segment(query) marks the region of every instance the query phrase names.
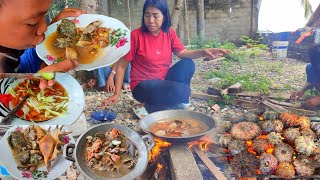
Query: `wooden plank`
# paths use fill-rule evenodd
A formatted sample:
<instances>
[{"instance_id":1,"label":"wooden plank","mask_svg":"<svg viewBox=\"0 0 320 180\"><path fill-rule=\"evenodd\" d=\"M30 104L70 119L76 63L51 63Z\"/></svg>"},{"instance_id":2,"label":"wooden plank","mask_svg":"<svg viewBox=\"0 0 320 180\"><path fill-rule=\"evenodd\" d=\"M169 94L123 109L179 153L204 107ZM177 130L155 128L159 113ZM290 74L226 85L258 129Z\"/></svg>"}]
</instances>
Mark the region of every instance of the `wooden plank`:
<instances>
[{"instance_id":1,"label":"wooden plank","mask_svg":"<svg viewBox=\"0 0 320 180\"><path fill-rule=\"evenodd\" d=\"M216 165L204 154L205 153L201 151L198 146L193 146L192 148L197 154L205 164L208 168L214 175L217 179L222 180L227 180L226 176L222 173Z\"/></svg>"},{"instance_id":2,"label":"wooden plank","mask_svg":"<svg viewBox=\"0 0 320 180\"><path fill-rule=\"evenodd\" d=\"M201 93L192 93L191 96L191 98L194 98L204 100L212 100L221 102L225 102L225 98L224 100L222 97L214 95L210 95ZM236 99L233 104L232 102L231 104L244 106L249 107L258 107L259 102L254 101L254 102L246 100L240 100Z\"/></svg>"},{"instance_id":3,"label":"wooden plank","mask_svg":"<svg viewBox=\"0 0 320 180\"><path fill-rule=\"evenodd\" d=\"M268 99L269 102L279 105L284 106L297 108L301 108L301 103L291 103L279 101L271 99Z\"/></svg>"},{"instance_id":4,"label":"wooden plank","mask_svg":"<svg viewBox=\"0 0 320 180\"><path fill-rule=\"evenodd\" d=\"M262 101L262 103L271 108L279 113L283 112L287 112L290 111L286 109L281 106L274 104L266 100Z\"/></svg>"},{"instance_id":5,"label":"wooden plank","mask_svg":"<svg viewBox=\"0 0 320 180\"><path fill-rule=\"evenodd\" d=\"M269 98L276 99L283 98L281 99L289 100L290 98L290 94L284 93L272 93L268 95L262 93L256 92L243 92L241 93L229 93L229 95L239 96L248 97L261 97L265 96Z\"/></svg>"},{"instance_id":6,"label":"wooden plank","mask_svg":"<svg viewBox=\"0 0 320 180\"><path fill-rule=\"evenodd\" d=\"M286 109L287 109L294 113L303 115L308 116L317 116L318 114L317 112L309 110L302 109L290 107L286 107Z\"/></svg>"},{"instance_id":7,"label":"wooden plank","mask_svg":"<svg viewBox=\"0 0 320 180\"><path fill-rule=\"evenodd\" d=\"M219 101L223 101L225 100L221 97L216 95L212 95L200 93L192 93L191 96L191 98L194 98L204 100L212 100Z\"/></svg>"}]
</instances>

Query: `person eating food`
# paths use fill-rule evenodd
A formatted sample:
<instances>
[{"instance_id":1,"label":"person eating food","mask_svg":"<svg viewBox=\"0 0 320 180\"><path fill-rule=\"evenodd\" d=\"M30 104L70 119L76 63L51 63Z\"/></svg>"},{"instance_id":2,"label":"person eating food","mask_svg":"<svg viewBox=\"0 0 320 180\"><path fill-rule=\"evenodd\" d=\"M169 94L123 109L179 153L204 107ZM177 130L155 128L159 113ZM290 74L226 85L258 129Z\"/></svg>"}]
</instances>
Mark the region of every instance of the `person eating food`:
<instances>
[{"instance_id":1,"label":"person eating food","mask_svg":"<svg viewBox=\"0 0 320 180\"><path fill-rule=\"evenodd\" d=\"M189 102L189 98L191 94L190 82L193 76L195 69L195 65L192 59L196 59L202 57L215 58L229 53L229 51L223 49L213 48L197 50L189 50L185 49L179 38L174 30L171 26L170 14L167 0L146 0L144 4L142 16L142 25L131 32L131 43L130 52L119 60L117 68L115 91L114 95L105 100L103 104L108 104L113 105L119 101L122 83L126 67L131 63L130 85L132 92L134 98L144 104L145 108L149 113L166 109L172 109L186 106ZM182 60L172 66L172 53Z\"/></svg>"},{"instance_id":2,"label":"person eating food","mask_svg":"<svg viewBox=\"0 0 320 180\"><path fill-rule=\"evenodd\" d=\"M45 20L45 16L52 3L52 0L26 0L22 1L18 0L0 0L0 24L2 24L0 35L0 73L25 73L48 72L66 72L75 68L79 63L75 60L66 59L58 63L47 66L37 55L34 47L42 42L45 38L44 32L47 30L47 25ZM84 13L83 11L71 8L67 8L58 14L51 23L57 22L59 20L68 17L76 17Z\"/></svg>"}]
</instances>

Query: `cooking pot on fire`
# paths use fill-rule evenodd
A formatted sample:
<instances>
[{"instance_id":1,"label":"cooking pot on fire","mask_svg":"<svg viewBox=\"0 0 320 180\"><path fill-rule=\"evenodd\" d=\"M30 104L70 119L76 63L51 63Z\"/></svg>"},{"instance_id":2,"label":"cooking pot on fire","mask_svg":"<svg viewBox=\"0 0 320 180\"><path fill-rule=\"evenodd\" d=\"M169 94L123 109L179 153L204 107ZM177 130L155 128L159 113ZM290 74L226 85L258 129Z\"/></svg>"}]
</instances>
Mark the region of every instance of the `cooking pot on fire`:
<instances>
[{"instance_id":1,"label":"cooking pot on fire","mask_svg":"<svg viewBox=\"0 0 320 180\"><path fill-rule=\"evenodd\" d=\"M96 180L106 180L110 179L115 180L125 180L134 179L137 177L142 175L146 168L148 163L148 154L154 145L153 137L148 134L141 137L138 133L127 127L119 124L103 123L105 124L100 124L89 129L78 138L76 144L69 144L64 146L63 157L71 161L75 162L76 165L79 171L89 179ZM133 169L127 174L119 178L107 178L94 172L87 164L85 160L84 153L84 149L86 146L86 136L93 136L97 133L104 133L110 130L112 127L118 130L123 132L126 137L132 142L138 152L138 156L137 161Z\"/></svg>"},{"instance_id":2,"label":"cooking pot on fire","mask_svg":"<svg viewBox=\"0 0 320 180\"><path fill-rule=\"evenodd\" d=\"M179 143L183 143L193 141L198 139L208 133L214 128L216 124L215 120L211 117L202 113L192 111L184 110L163 110L165 111L160 111L152 113L145 117L141 120L139 121L139 125L142 130L147 133L149 133L156 137L161 139L167 142ZM172 137L156 134L150 130L150 128L153 124L163 120L165 120L166 119L179 119L180 121L184 121L184 119L191 119L194 121L205 125L207 130L195 134L178 137Z\"/></svg>"}]
</instances>

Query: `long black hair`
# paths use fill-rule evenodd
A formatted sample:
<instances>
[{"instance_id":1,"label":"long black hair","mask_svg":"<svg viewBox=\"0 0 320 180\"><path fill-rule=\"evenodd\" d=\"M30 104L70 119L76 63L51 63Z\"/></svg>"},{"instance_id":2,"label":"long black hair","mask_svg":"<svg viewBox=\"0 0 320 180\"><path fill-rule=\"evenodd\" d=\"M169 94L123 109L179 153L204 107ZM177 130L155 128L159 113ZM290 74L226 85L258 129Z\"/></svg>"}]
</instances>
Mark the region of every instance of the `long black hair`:
<instances>
[{"instance_id":1,"label":"long black hair","mask_svg":"<svg viewBox=\"0 0 320 180\"><path fill-rule=\"evenodd\" d=\"M142 30L143 32L147 32L149 31L144 22L144 16L147 8L150 7L154 7L160 10L162 13L164 17L164 19L161 27L162 31L167 32L169 32L170 26L171 28L171 24L170 11L168 5L167 0L146 0L144 4L143 10L142 21Z\"/></svg>"}]
</instances>

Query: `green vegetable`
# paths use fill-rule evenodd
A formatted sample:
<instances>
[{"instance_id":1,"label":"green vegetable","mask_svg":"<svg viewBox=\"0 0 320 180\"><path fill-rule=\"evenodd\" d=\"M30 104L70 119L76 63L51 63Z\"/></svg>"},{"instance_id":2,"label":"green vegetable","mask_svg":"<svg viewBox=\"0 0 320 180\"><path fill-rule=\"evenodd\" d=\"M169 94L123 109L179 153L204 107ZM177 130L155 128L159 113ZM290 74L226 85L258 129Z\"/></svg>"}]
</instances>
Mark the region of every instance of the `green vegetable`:
<instances>
[{"instance_id":1,"label":"green vegetable","mask_svg":"<svg viewBox=\"0 0 320 180\"><path fill-rule=\"evenodd\" d=\"M18 96L17 95L12 87L10 86L8 89L9 93L14 97Z\"/></svg>"}]
</instances>

